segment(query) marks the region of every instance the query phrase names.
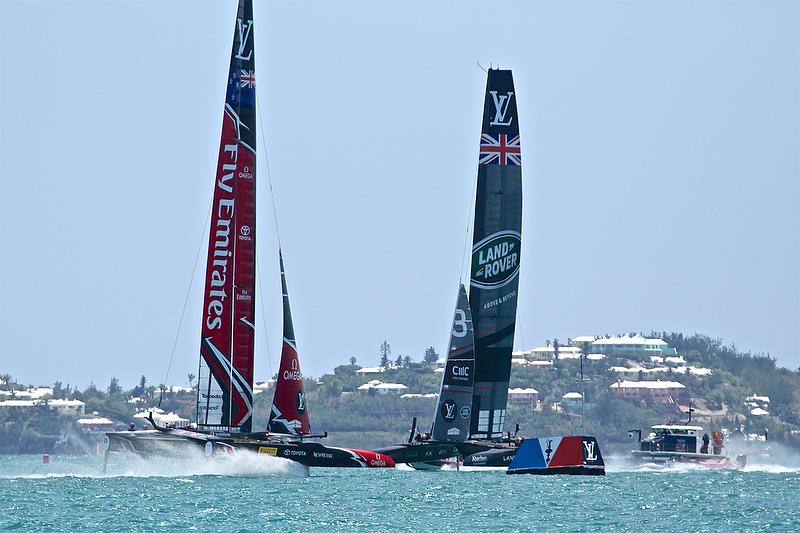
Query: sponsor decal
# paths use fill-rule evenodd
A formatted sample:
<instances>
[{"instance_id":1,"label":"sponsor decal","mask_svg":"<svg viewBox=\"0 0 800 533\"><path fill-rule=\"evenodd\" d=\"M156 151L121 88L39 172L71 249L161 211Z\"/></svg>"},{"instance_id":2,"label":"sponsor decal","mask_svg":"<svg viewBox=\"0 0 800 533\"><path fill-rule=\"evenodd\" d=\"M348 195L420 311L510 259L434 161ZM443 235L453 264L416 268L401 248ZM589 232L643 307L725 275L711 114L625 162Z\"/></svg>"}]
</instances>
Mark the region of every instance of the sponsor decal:
<instances>
[{"instance_id":1,"label":"sponsor decal","mask_svg":"<svg viewBox=\"0 0 800 533\"><path fill-rule=\"evenodd\" d=\"M510 126L513 120L513 116L511 116L506 119L506 115L512 98L514 93L509 91L505 94L498 95L498 91L489 91L495 108L495 114L493 119L490 123L490 126Z\"/></svg>"},{"instance_id":2,"label":"sponsor decal","mask_svg":"<svg viewBox=\"0 0 800 533\"><path fill-rule=\"evenodd\" d=\"M483 455L473 455L472 458L472 462L475 463L485 463L487 460L487 456Z\"/></svg>"},{"instance_id":3,"label":"sponsor decal","mask_svg":"<svg viewBox=\"0 0 800 533\"><path fill-rule=\"evenodd\" d=\"M548 465L551 459L551 454L555 451L552 447L553 440L551 439L547 439L547 448L544 450L546 454L545 461Z\"/></svg>"},{"instance_id":4,"label":"sponsor decal","mask_svg":"<svg viewBox=\"0 0 800 533\"><path fill-rule=\"evenodd\" d=\"M440 413L445 421L452 422L456 417L456 412L457 406L456 402L451 399L448 399L442 403L440 409Z\"/></svg>"},{"instance_id":5,"label":"sponsor decal","mask_svg":"<svg viewBox=\"0 0 800 533\"><path fill-rule=\"evenodd\" d=\"M291 360L291 370L285 370L283 373L283 377L285 380L298 381L302 381L302 375L299 369L299 364L296 357Z\"/></svg>"},{"instance_id":6,"label":"sponsor decal","mask_svg":"<svg viewBox=\"0 0 800 533\"><path fill-rule=\"evenodd\" d=\"M471 408L468 406L464 406L460 409L460 413L461 418L466 419L470 418L471 412Z\"/></svg>"},{"instance_id":7,"label":"sponsor decal","mask_svg":"<svg viewBox=\"0 0 800 533\"><path fill-rule=\"evenodd\" d=\"M313 452L313 457L318 458L322 458L333 459L333 454L329 453L319 452Z\"/></svg>"},{"instance_id":8,"label":"sponsor decal","mask_svg":"<svg viewBox=\"0 0 800 533\"><path fill-rule=\"evenodd\" d=\"M594 441L589 441L583 440L584 454L584 462L589 461L597 461L598 458L595 452L595 448L596 442Z\"/></svg>"},{"instance_id":9,"label":"sponsor decal","mask_svg":"<svg viewBox=\"0 0 800 533\"><path fill-rule=\"evenodd\" d=\"M455 436L460 435L461 431L457 428L456 427L449 429L446 433L448 434L446 435Z\"/></svg>"},{"instance_id":10,"label":"sponsor decal","mask_svg":"<svg viewBox=\"0 0 800 533\"><path fill-rule=\"evenodd\" d=\"M307 452L300 450L285 449L283 452L283 455L288 456L306 456Z\"/></svg>"},{"instance_id":11,"label":"sponsor decal","mask_svg":"<svg viewBox=\"0 0 800 533\"><path fill-rule=\"evenodd\" d=\"M240 229L239 234L239 239L241 240L248 241L252 240L250 234L251 234L251 230L250 226L246 225L242 225Z\"/></svg>"},{"instance_id":12,"label":"sponsor decal","mask_svg":"<svg viewBox=\"0 0 800 533\"><path fill-rule=\"evenodd\" d=\"M230 240L230 228L234 215L234 199L220 197L216 209L216 222L211 239L213 240L213 257L210 267L210 284L208 288L205 325L210 330L219 329L222 325L222 316L225 310L226 287L228 272L228 261L233 255L232 246ZM230 182L237 167L238 155L238 144L226 144L223 151L227 159L222 165L222 173L217 182L217 187L229 195L233 194L233 188Z\"/></svg>"},{"instance_id":13,"label":"sponsor decal","mask_svg":"<svg viewBox=\"0 0 800 533\"><path fill-rule=\"evenodd\" d=\"M377 454L375 459L372 459L369 464L372 466L379 467L385 467L387 466L386 461L381 458L379 454Z\"/></svg>"},{"instance_id":14,"label":"sponsor decal","mask_svg":"<svg viewBox=\"0 0 800 533\"><path fill-rule=\"evenodd\" d=\"M258 453L261 454L265 454L273 456L277 456L278 449L275 447L266 447L262 446L258 448Z\"/></svg>"},{"instance_id":15,"label":"sponsor decal","mask_svg":"<svg viewBox=\"0 0 800 533\"><path fill-rule=\"evenodd\" d=\"M504 230L485 238L473 247L472 257L471 284L483 289L499 288L516 278L519 270L519 265L521 238L519 232Z\"/></svg>"},{"instance_id":16,"label":"sponsor decal","mask_svg":"<svg viewBox=\"0 0 800 533\"><path fill-rule=\"evenodd\" d=\"M302 391L298 391L296 401L296 409L298 414L302 415L306 408L304 392Z\"/></svg>"},{"instance_id":17,"label":"sponsor decal","mask_svg":"<svg viewBox=\"0 0 800 533\"><path fill-rule=\"evenodd\" d=\"M238 51L234 58L247 61L251 60L252 54L252 49L246 50L253 23L252 19L245 22L241 19L237 19L238 41ZM245 50L247 54L245 57Z\"/></svg>"},{"instance_id":18,"label":"sponsor decal","mask_svg":"<svg viewBox=\"0 0 800 533\"><path fill-rule=\"evenodd\" d=\"M250 179L252 179L253 175L248 166L244 166L243 169L238 175L239 178ZM254 78L252 83L254 88L255 83Z\"/></svg>"}]
</instances>

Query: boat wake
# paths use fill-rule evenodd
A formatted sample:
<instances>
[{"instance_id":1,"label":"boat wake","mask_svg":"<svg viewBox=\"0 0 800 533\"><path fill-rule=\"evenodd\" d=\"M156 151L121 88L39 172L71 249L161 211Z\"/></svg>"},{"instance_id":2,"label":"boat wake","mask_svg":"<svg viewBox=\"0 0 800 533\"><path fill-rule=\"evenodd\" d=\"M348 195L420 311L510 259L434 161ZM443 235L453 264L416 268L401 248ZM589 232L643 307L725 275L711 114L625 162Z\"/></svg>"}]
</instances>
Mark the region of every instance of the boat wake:
<instances>
[{"instance_id":1,"label":"boat wake","mask_svg":"<svg viewBox=\"0 0 800 533\"><path fill-rule=\"evenodd\" d=\"M0 479L41 479L71 477L89 477L104 478L127 477L165 477L186 479L196 476L260 477L269 476L304 477L308 475L307 467L290 460L245 451L241 451L233 455L210 459L200 452L179 458L158 457L146 458L137 456L120 454L112 454L109 459L106 474L102 473L102 458L70 457L52 457L50 464L44 465L38 462L19 466L10 471L0 472Z\"/></svg>"}]
</instances>

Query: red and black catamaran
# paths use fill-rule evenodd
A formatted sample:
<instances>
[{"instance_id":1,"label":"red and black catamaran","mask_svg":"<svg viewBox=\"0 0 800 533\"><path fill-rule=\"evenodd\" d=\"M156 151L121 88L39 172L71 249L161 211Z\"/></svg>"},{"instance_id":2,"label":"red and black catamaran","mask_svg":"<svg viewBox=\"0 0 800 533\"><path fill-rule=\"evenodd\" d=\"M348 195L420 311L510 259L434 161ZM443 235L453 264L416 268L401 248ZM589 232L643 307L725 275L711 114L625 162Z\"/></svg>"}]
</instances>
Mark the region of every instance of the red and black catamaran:
<instances>
[{"instance_id":1,"label":"red and black catamaran","mask_svg":"<svg viewBox=\"0 0 800 533\"><path fill-rule=\"evenodd\" d=\"M311 433L289 303L282 255L279 250L283 296L283 343L281 360L267 432L252 432L255 322L256 240L256 121L255 62L252 0L239 0L229 68L221 138L215 180L205 278L195 427L190 430L159 427L151 420L154 430L108 432L105 442L107 451L128 451L142 455L179 455L201 447L209 456L246 450L287 458L308 466L345 467L391 467L395 464L390 457L370 451L325 446L310 439L327 436Z\"/></svg>"}]
</instances>

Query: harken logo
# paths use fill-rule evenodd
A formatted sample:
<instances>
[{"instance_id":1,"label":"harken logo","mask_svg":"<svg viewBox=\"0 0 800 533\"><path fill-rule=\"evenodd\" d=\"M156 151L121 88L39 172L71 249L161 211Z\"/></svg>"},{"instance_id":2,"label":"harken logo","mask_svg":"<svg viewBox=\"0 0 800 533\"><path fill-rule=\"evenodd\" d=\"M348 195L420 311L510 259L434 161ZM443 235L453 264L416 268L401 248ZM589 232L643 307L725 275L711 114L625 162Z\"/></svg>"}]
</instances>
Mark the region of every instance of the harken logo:
<instances>
[{"instance_id":1,"label":"harken logo","mask_svg":"<svg viewBox=\"0 0 800 533\"><path fill-rule=\"evenodd\" d=\"M456 410L457 406L454 400L449 399L443 402L441 407L440 412L444 420L449 422L454 420L456 417Z\"/></svg>"},{"instance_id":2,"label":"harken logo","mask_svg":"<svg viewBox=\"0 0 800 533\"><path fill-rule=\"evenodd\" d=\"M463 406L460 410L460 414L461 418L465 419L469 418L471 414L471 410L469 406Z\"/></svg>"},{"instance_id":3,"label":"harken logo","mask_svg":"<svg viewBox=\"0 0 800 533\"><path fill-rule=\"evenodd\" d=\"M516 277L519 270L521 237L517 231L505 230L491 235L474 245L472 255L471 284L483 289L502 287Z\"/></svg>"}]
</instances>

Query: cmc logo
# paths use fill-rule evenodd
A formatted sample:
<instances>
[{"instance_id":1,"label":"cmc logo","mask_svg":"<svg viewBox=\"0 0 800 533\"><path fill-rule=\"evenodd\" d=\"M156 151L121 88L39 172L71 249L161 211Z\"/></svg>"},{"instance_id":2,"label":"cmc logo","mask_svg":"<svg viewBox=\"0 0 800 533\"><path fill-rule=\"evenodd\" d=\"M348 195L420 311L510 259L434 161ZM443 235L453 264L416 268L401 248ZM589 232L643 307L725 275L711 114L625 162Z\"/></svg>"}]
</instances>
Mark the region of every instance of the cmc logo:
<instances>
[{"instance_id":1,"label":"cmc logo","mask_svg":"<svg viewBox=\"0 0 800 533\"><path fill-rule=\"evenodd\" d=\"M502 287L517 276L519 268L521 237L518 231L504 230L496 233L484 239L473 246L471 277L471 284L483 289Z\"/></svg>"},{"instance_id":2,"label":"cmc logo","mask_svg":"<svg viewBox=\"0 0 800 533\"><path fill-rule=\"evenodd\" d=\"M451 371L454 376L465 377L469 377L470 375L470 367L468 366L458 367L460 366L453 366Z\"/></svg>"}]
</instances>

